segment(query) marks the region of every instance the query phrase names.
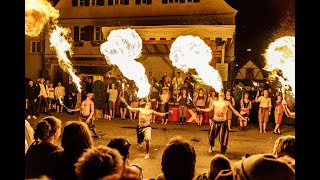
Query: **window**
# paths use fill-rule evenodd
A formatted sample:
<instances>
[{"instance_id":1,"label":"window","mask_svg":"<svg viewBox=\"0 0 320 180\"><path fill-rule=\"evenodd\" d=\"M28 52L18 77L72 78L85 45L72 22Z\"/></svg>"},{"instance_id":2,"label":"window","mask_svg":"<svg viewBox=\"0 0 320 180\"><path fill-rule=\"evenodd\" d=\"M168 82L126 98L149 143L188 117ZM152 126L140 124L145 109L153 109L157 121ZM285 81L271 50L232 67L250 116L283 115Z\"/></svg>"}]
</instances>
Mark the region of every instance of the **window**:
<instances>
[{"instance_id":1,"label":"window","mask_svg":"<svg viewBox=\"0 0 320 180\"><path fill-rule=\"evenodd\" d=\"M72 0L72 5L73 7L82 6L103 6L104 4L104 0Z\"/></svg>"},{"instance_id":2,"label":"window","mask_svg":"<svg viewBox=\"0 0 320 180\"><path fill-rule=\"evenodd\" d=\"M82 26L78 29L80 29L80 33L78 34L80 34L79 39L81 41L85 40L85 27Z\"/></svg>"},{"instance_id":3,"label":"window","mask_svg":"<svg viewBox=\"0 0 320 180\"><path fill-rule=\"evenodd\" d=\"M102 28L100 27L95 27L95 41L99 41L103 40L102 32Z\"/></svg>"},{"instance_id":4,"label":"window","mask_svg":"<svg viewBox=\"0 0 320 180\"><path fill-rule=\"evenodd\" d=\"M108 0L108 4L109 6L118 5L129 5L129 0Z\"/></svg>"},{"instance_id":5,"label":"window","mask_svg":"<svg viewBox=\"0 0 320 180\"><path fill-rule=\"evenodd\" d=\"M179 3L197 3L201 1L199 0L162 0L163 5L164 4Z\"/></svg>"},{"instance_id":6,"label":"window","mask_svg":"<svg viewBox=\"0 0 320 180\"><path fill-rule=\"evenodd\" d=\"M40 50L41 46L40 45L40 41L31 41L31 53L40 53Z\"/></svg>"},{"instance_id":7,"label":"window","mask_svg":"<svg viewBox=\"0 0 320 180\"><path fill-rule=\"evenodd\" d=\"M197 3L201 1L199 0L187 0L187 2L192 3Z\"/></svg>"},{"instance_id":8,"label":"window","mask_svg":"<svg viewBox=\"0 0 320 180\"><path fill-rule=\"evenodd\" d=\"M75 26L74 29L74 40L75 42L84 41L85 39L85 27L83 26Z\"/></svg>"},{"instance_id":9,"label":"window","mask_svg":"<svg viewBox=\"0 0 320 180\"><path fill-rule=\"evenodd\" d=\"M104 4L104 0L90 0L90 6L103 6Z\"/></svg>"},{"instance_id":10,"label":"window","mask_svg":"<svg viewBox=\"0 0 320 180\"><path fill-rule=\"evenodd\" d=\"M163 4L172 3L180 3L181 0L163 0L162 1ZM182 0L183 1L185 0Z\"/></svg>"},{"instance_id":11,"label":"window","mask_svg":"<svg viewBox=\"0 0 320 180\"><path fill-rule=\"evenodd\" d=\"M136 4L138 5L143 4L152 4L152 0L136 0Z\"/></svg>"},{"instance_id":12,"label":"window","mask_svg":"<svg viewBox=\"0 0 320 180\"><path fill-rule=\"evenodd\" d=\"M79 0L78 5L80 6L84 6L85 4L85 0Z\"/></svg>"}]
</instances>

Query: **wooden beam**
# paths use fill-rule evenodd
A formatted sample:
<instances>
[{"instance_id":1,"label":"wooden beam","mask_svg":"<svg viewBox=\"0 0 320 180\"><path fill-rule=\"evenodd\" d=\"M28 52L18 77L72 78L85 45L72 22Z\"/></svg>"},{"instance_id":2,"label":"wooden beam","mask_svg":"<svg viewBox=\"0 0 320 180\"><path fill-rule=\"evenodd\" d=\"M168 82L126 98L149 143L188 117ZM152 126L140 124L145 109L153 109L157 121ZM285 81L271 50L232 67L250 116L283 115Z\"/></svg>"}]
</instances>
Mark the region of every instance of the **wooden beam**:
<instances>
[{"instance_id":1,"label":"wooden beam","mask_svg":"<svg viewBox=\"0 0 320 180\"><path fill-rule=\"evenodd\" d=\"M173 70L174 70L174 68L172 64L164 57L161 57L168 66Z\"/></svg>"},{"instance_id":2,"label":"wooden beam","mask_svg":"<svg viewBox=\"0 0 320 180\"><path fill-rule=\"evenodd\" d=\"M174 41L175 40L143 40L143 44L172 44ZM204 42L208 45L215 45L215 44L214 40L204 40Z\"/></svg>"}]
</instances>

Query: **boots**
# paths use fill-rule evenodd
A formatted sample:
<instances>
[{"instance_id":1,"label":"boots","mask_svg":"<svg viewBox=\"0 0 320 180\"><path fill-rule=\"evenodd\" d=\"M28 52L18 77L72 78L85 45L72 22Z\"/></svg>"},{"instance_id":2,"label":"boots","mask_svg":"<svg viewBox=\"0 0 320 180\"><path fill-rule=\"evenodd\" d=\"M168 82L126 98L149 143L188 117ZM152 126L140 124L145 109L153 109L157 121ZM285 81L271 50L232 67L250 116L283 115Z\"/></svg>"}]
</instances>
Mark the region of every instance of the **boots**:
<instances>
[{"instance_id":1,"label":"boots","mask_svg":"<svg viewBox=\"0 0 320 180\"><path fill-rule=\"evenodd\" d=\"M182 117L180 117L180 125L184 124L182 122Z\"/></svg>"},{"instance_id":2,"label":"boots","mask_svg":"<svg viewBox=\"0 0 320 180\"><path fill-rule=\"evenodd\" d=\"M183 123L181 124L186 125L186 117L183 117Z\"/></svg>"}]
</instances>

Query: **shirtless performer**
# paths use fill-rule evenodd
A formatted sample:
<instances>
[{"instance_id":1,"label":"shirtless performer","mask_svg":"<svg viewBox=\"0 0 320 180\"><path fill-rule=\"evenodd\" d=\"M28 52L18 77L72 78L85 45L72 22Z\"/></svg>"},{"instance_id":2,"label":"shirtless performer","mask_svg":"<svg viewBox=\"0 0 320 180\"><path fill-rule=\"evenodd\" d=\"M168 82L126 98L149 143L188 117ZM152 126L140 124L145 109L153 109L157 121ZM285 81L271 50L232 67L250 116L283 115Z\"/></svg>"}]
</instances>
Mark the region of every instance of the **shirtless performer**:
<instances>
[{"instance_id":1,"label":"shirtless performer","mask_svg":"<svg viewBox=\"0 0 320 180\"><path fill-rule=\"evenodd\" d=\"M89 93L86 95L86 99L82 101L80 108L76 109L68 109L68 112L71 112L80 111L79 117L79 121L83 121L84 122L88 125L90 130L94 133L94 136L92 137L99 138L100 138L96 131L95 126L92 119L94 112L94 103L92 99L93 99L93 93Z\"/></svg>"},{"instance_id":2,"label":"shirtless performer","mask_svg":"<svg viewBox=\"0 0 320 180\"><path fill-rule=\"evenodd\" d=\"M245 119L239 112L235 110L229 101L225 101L225 95L223 91L221 91L218 96L218 100L213 102L211 106L211 107L204 109L197 108L198 112L199 111L207 112L214 111L213 121L210 125L208 137L209 137L209 142L210 146L209 149L209 153L211 153L214 145L214 141L215 139L219 134L219 140L221 148L221 153L224 155L227 149L229 131L228 129L227 112L228 108L237 116L242 120L246 120Z\"/></svg>"},{"instance_id":3,"label":"shirtless performer","mask_svg":"<svg viewBox=\"0 0 320 180\"><path fill-rule=\"evenodd\" d=\"M152 110L151 107L151 102L147 102L144 108L133 108L129 106L125 100L126 99L121 98L120 100L125 103L126 106L128 110L134 112L139 113L139 115L138 119L139 119L137 127L137 131L138 143L141 148L143 141L147 142L146 143L146 154L144 158L144 159L148 159L149 157L149 150L151 139L151 128L150 124L152 120L152 116L154 115L165 116L166 114L173 113L171 112L162 113Z\"/></svg>"}]
</instances>

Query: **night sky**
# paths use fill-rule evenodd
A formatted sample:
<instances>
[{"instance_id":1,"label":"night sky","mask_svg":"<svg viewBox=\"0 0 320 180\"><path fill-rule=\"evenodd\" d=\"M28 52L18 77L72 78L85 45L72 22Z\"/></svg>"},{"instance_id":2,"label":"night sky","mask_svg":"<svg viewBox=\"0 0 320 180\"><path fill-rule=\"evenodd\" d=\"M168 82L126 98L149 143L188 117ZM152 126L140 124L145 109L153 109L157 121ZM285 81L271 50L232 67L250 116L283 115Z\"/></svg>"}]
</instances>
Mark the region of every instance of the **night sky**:
<instances>
[{"instance_id":1,"label":"night sky","mask_svg":"<svg viewBox=\"0 0 320 180\"><path fill-rule=\"evenodd\" d=\"M293 0L225 0L229 5L238 10L236 17L236 30L235 61L238 65L239 69L250 57L260 68L264 67L264 60L262 55L269 44L279 37L286 35L295 35L295 1ZM248 52L247 49L251 49L251 52Z\"/></svg>"}]
</instances>

